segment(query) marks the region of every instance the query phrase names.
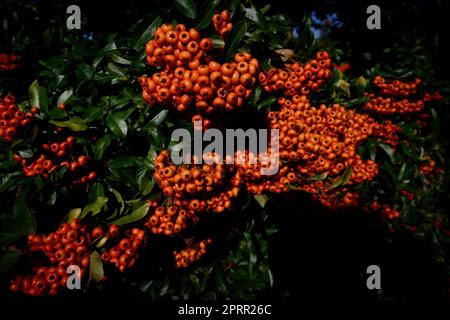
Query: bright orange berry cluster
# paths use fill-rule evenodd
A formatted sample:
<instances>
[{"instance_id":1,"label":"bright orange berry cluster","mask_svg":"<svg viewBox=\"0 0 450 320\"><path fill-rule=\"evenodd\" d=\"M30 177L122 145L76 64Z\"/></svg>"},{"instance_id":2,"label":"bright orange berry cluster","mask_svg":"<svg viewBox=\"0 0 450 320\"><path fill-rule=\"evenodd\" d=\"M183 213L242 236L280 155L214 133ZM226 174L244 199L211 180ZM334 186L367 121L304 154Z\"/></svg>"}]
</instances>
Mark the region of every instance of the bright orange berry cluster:
<instances>
[{"instance_id":1,"label":"bright orange berry cluster","mask_svg":"<svg viewBox=\"0 0 450 320\"><path fill-rule=\"evenodd\" d=\"M179 251L174 251L175 264L176 268L185 268L189 266L197 261L206 253L207 245L213 241L211 239L207 239L190 245L186 248Z\"/></svg>"},{"instance_id":2,"label":"bright orange berry cluster","mask_svg":"<svg viewBox=\"0 0 450 320\"><path fill-rule=\"evenodd\" d=\"M211 210L217 212L221 212L231 206L231 198L236 197L239 191L240 181L236 179L233 172L233 167L218 163L218 161L212 162L208 155L205 155L203 160L207 163L176 166L170 161L168 151L164 150L155 158L155 171L154 176L158 184L161 188L165 196L172 197L176 206L188 208L188 211L199 212L206 210ZM207 164L210 159L212 164Z\"/></svg>"},{"instance_id":3,"label":"bright orange berry cluster","mask_svg":"<svg viewBox=\"0 0 450 320\"><path fill-rule=\"evenodd\" d=\"M89 261L90 247L94 239L87 225L82 223L80 220L76 219L68 223L62 223L56 231L47 235L29 235L28 240L28 246L31 252L43 252L50 262L50 266L35 267L33 275L18 276L11 281L10 289L13 291L21 291L26 294L34 296L55 295L61 289L67 287L67 281L68 277L67 268L71 265L77 265L80 269L81 281L84 277L89 266Z\"/></svg>"},{"instance_id":4,"label":"bright orange berry cluster","mask_svg":"<svg viewBox=\"0 0 450 320\"><path fill-rule=\"evenodd\" d=\"M374 79L373 83L379 90L381 94L388 96L397 96L406 97L417 94L418 90L418 86L423 82L420 78L413 79L415 80L411 82L403 82L399 80L387 81L383 77L378 75Z\"/></svg>"},{"instance_id":5,"label":"bright orange berry cluster","mask_svg":"<svg viewBox=\"0 0 450 320\"><path fill-rule=\"evenodd\" d=\"M16 99L13 95L8 95L4 97L0 97L0 139L4 139L4 140L9 142L13 140L17 133L19 128L28 126L33 118L35 113L39 111L37 108L33 108L31 112L25 112L21 111L15 103Z\"/></svg>"},{"instance_id":6,"label":"bright orange berry cluster","mask_svg":"<svg viewBox=\"0 0 450 320\"><path fill-rule=\"evenodd\" d=\"M143 98L151 107L156 104L164 105L181 112L190 110L195 114L210 114L220 111L229 111L243 106L245 101L250 98L260 63L248 53L239 53L235 55L234 61L221 64L213 60L212 49L212 41L208 38L200 39L200 35L194 28L187 31L184 25L163 24L154 34L154 40L149 41L146 48L147 60L150 66L164 69L164 71L154 73L151 77L143 76L139 79L143 90Z\"/></svg>"},{"instance_id":7,"label":"bright orange berry cluster","mask_svg":"<svg viewBox=\"0 0 450 320\"><path fill-rule=\"evenodd\" d=\"M372 160L365 161L355 152L359 145L373 134L374 120L366 115L359 114L336 104L331 107L323 105L319 107L312 107L306 96L295 96L291 99L280 98L278 101L281 107L280 111L271 111L268 116L270 129L280 129L280 159L298 163L297 168L299 176L305 178L311 178L315 175L326 173L331 177L336 177L343 173L348 167L353 166L353 171L349 183L358 183L364 180L371 180L378 172L378 166Z\"/></svg>"},{"instance_id":8,"label":"bright orange berry cluster","mask_svg":"<svg viewBox=\"0 0 450 320\"><path fill-rule=\"evenodd\" d=\"M320 52L317 52L316 59L312 59L303 65L297 62L293 64L285 64L286 69L280 69L274 68L270 69L268 73L261 72L259 75L259 80L265 91L270 92L283 92L285 96L307 95L312 91L317 91L321 89L332 76L332 63L327 51Z\"/></svg>"},{"instance_id":9,"label":"bright orange berry cluster","mask_svg":"<svg viewBox=\"0 0 450 320\"><path fill-rule=\"evenodd\" d=\"M440 99L441 97L438 92L434 95L427 94L422 98L414 100L409 99L417 95L419 87L423 81L419 78L417 78L412 82L403 82L396 80L388 82L382 76L375 76L373 83L378 90L378 94L365 92L365 95L369 98L364 107L365 111L387 115L398 114L410 114L419 112L423 110L426 101L430 101L434 99Z\"/></svg>"},{"instance_id":10,"label":"bright orange berry cluster","mask_svg":"<svg viewBox=\"0 0 450 320\"><path fill-rule=\"evenodd\" d=\"M369 93L369 101L365 104L364 109L366 111L389 115L394 114L403 114L419 112L424 108L424 104L423 100L411 101L407 99L398 100L394 100L389 97L375 96L375 93Z\"/></svg>"},{"instance_id":11,"label":"bright orange berry cluster","mask_svg":"<svg viewBox=\"0 0 450 320\"><path fill-rule=\"evenodd\" d=\"M154 234L162 234L169 236L173 234L177 234L186 228L188 224L188 219L196 223L198 219L195 210L189 209L185 209L182 207L174 205L173 204L166 207L161 205L159 201L149 201L150 209L150 213L146 219L144 225Z\"/></svg>"},{"instance_id":12,"label":"bright orange berry cluster","mask_svg":"<svg viewBox=\"0 0 450 320\"><path fill-rule=\"evenodd\" d=\"M401 130L400 127L399 127L394 124L390 120L386 120L383 124L379 124L379 123L374 126L374 136L377 136L379 141L385 143L389 145L393 148L395 149L399 143L399 139L398 134Z\"/></svg>"},{"instance_id":13,"label":"bright orange berry cluster","mask_svg":"<svg viewBox=\"0 0 450 320\"><path fill-rule=\"evenodd\" d=\"M146 231L138 228L133 228L130 230L126 230L121 233L119 226L114 224L109 226L108 234L107 232L108 241L114 241L115 245L101 255L101 259L106 262L114 265L120 272L124 272L128 268L132 267L136 262L136 261L139 256L139 250L144 244L146 237Z\"/></svg>"},{"instance_id":14,"label":"bright orange berry cluster","mask_svg":"<svg viewBox=\"0 0 450 320\"><path fill-rule=\"evenodd\" d=\"M14 159L22 165L25 175L30 177L40 175L46 178L56 169L65 166L71 175L70 180L71 185L85 184L89 181L93 181L97 175L96 171L91 171L89 170L92 160L91 158L85 155L76 156L72 151L76 140L74 136L70 136L60 142L50 142L42 144L41 154L31 158L24 159L19 155L15 155Z\"/></svg>"},{"instance_id":15,"label":"bright orange berry cluster","mask_svg":"<svg viewBox=\"0 0 450 320\"><path fill-rule=\"evenodd\" d=\"M216 32L221 38L225 39L228 35L232 28L232 24L230 21L231 17L231 13L227 10L223 10L222 12L218 13L215 14L212 19L213 25Z\"/></svg>"}]
</instances>

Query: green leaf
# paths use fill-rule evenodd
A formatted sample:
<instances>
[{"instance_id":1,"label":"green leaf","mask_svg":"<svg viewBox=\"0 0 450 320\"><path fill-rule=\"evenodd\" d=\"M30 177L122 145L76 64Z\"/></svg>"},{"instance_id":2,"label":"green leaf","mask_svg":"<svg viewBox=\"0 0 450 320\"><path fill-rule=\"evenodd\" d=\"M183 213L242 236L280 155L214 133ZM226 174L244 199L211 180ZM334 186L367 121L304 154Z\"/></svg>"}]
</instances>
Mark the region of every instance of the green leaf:
<instances>
[{"instance_id":1,"label":"green leaf","mask_svg":"<svg viewBox=\"0 0 450 320\"><path fill-rule=\"evenodd\" d=\"M261 207L264 208L267 202L270 198L266 195L254 195L255 200L256 200Z\"/></svg>"},{"instance_id":2,"label":"green leaf","mask_svg":"<svg viewBox=\"0 0 450 320\"><path fill-rule=\"evenodd\" d=\"M28 192L28 188L20 191L17 197L13 212L14 212L14 215L18 220L20 222L21 228L20 228L23 235L27 235L36 231L36 220L30 209L26 206L25 200L27 197Z\"/></svg>"},{"instance_id":3,"label":"green leaf","mask_svg":"<svg viewBox=\"0 0 450 320\"><path fill-rule=\"evenodd\" d=\"M24 150L19 150L18 152L19 154L22 158L27 159L32 158L34 155L33 151L31 149L28 149Z\"/></svg>"},{"instance_id":4,"label":"green leaf","mask_svg":"<svg viewBox=\"0 0 450 320\"><path fill-rule=\"evenodd\" d=\"M20 252L18 251L5 250L1 250L0 253L0 274L6 271L12 266L13 266L20 256Z\"/></svg>"},{"instance_id":5,"label":"green leaf","mask_svg":"<svg viewBox=\"0 0 450 320\"><path fill-rule=\"evenodd\" d=\"M62 105L60 104L65 103L72 97L73 93L73 89L71 88L66 90L65 90L59 97L57 101L57 106Z\"/></svg>"},{"instance_id":6,"label":"green leaf","mask_svg":"<svg viewBox=\"0 0 450 320\"><path fill-rule=\"evenodd\" d=\"M144 129L154 128L159 126L164 120L167 116L168 115L168 111L169 110L165 109L160 112L154 117L145 125Z\"/></svg>"},{"instance_id":7,"label":"green leaf","mask_svg":"<svg viewBox=\"0 0 450 320\"><path fill-rule=\"evenodd\" d=\"M352 168L350 165L343 174L337 179L331 183L327 186L328 189L332 189L342 185L345 185L349 181L352 174Z\"/></svg>"},{"instance_id":8,"label":"green leaf","mask_svg":"<svg viewBox=\"0 0 450 320\"><path fill-rule=\"evenodd\" d=\"M86 63L84 62L78 66L78 72L84 79L85 80L91 80L93 76L93 72L92 68Z\"/></svg>"},{"instance_id":9,"label":"green leaf","mask_svg":"<svg viewBox=\"0 0 450 320\"><path fill-rule=\"evenodd\" d=\"M106 149L110 144L111 142L111 138L109 134L107 134L104 136L96 142L93 149L95 161L96 160L98 161L101 160Z\"/></svg>"},{"instance_id":10,"label":"green leaf","mask_svg":"<svg viewBox=\"0 0 450 320\"><path fill-rule=\"evenodd\" d=\"M237 51L239 47L240 42L246 33L247 31L247 22L245 21L238 21L233 27L229 35L224 49L225 59L227 60L231 60Z\"/></svg>"},{"instance_id":11,"label":"green leaf","mask_svg":"<svg viewBox=\"0 0 450 320\"><path fill-rule=\"evenodd\" d=\"M155 186L155 182L156 182L154 178L150 179L150 178L145 177L139 186L139 191L142 195L146 196L147 195L152 191L154 186Z\"/></svg>"},{"instance_id":12,"label":"green leaf","mask_svg":"<svg viewBox=\"0 0 450 320\"><path fill-rule=\"evenodd\" d=\"M260 98L262 92L262 88L261 86L257 86L254 91L251 98L251 103L252 105L256 105Z\"/></svg>"},{"instance_id":13,"label":"green leaf","mask_svg":"<svg viewBox=\"0 0 450 320\"><path fill-rule=\"evenodd\" d=\"M105 236L101 239L100 239L96 246L97 248L101 248L107 241L108 240L108 236Z\"/></svg>"},{"instance_id":14,"label":"green leaf","mask_svg":"<svg viewBox=\"0 0 450 320\"><path fill-rule=\"evenodd\" d=\"M112 222L119 225L123 225L131 223L140 220L145 217L149 209L149 205L147 201L142 202L142 201L132 207L136 207L130 214L122 217Z\"/></svg>"},{"instance_id":15,"label":"green leaf","mask_svg":"<svg viewBox=\"0 0 450 320\"><path fill-rule=\"evenodd\" d=\"M49 110L49 115L50 119L62 119L67 117L68 115L66 111L58 108L53 108L50 112Z\"/></svg>"},{"instance_id":16,"label":"green leaf","mask_svg":"<svg viewBox=\"0 0 450 320\"><path fill-rule=\"evenodd\" d=\"M119 169L137 166L137 165L141 164L143 158L139 157L126 155L124 155L113 159L109 161L109 163L108 167L111 169Z\"/></svg>"},{"instance_id":17,"label":"green leaf","mask_svg":"<svg viewBox=\"0 0 450 320\"><path fill-rule=\"evenodd\" d=\"M80 216L80 218L84 218L87 214L92 213L93 216L101 212L102 208L105 206L108 201L108 198L101 196L99 196L94 202L87 205L83 210Z\"/></svg>"},{"instance_id":18,"label":"green leaf","mask_svg":"<svg viewBox=\"0 0 450 320\"><path fill-rule=\"evenodd\" d=\"M215 10L217 6L220 2L220 0L213 0L208 2L204 2L207 12L201 16L203 16L203 17L201 21L198 24L196 28L198 30L202 30L206 28L211 24L212 18L215 13Z\"/></svg>"},{"instance_id":19,"label":"green leaf","mask_svg":"<svg viewBox=\"0 0 450 320\"><path fill-rule=\"evenodd\" d=\"M258 103L257 109L260 110L268 106L274 105L273 104L277 101L276 97L272 96L269 97L265 99L259 104Z\"/></svg>"},{"instance_id":20,"label":"green leaf","mask_svg":"<svg viewBox=\"0 0 450 320\"><path fill-rule=\"evenodd\" d=\"M74 117L66 121L57 121L53 120L49 121L51 123L59 127L65 127L75 132L84 131L88 128L87 124L86 124L85 120L82 119L78 117Z\"/></svg>"},{"instance_id":21,"label":"green leaf","mask_svg":"<svg viewBox=\"0 0 450 320\"><path fill-rule=\"evenodd\" d=\"M318 174L316 174L311 178L308 180L316 181L320 181L324 180L328 176L328 172L325 171L325 172Z\"/></svg>"},{"instance_id":22,"label":"green leaf","mask_svg":"<svg viewBox=\"0 0 450 320\"><path fill-rule=\"evenodd\" d=\"M120 205L119 213L120 215L123 211L125 207L125 204L122 196L118 191L111 187L108 189L113 193L117 200Z\"/></svg>"},{"instance_id":23,"label":"green leaf","mask_svg":"<svg viewBox=\"0 0 450 320\"><path fill-rule=\"evenodd\" d=\"M131 61L116 54L112 54L111 57L111 59L115 62L119 64L126 65L130 65L131 63Z\"/></svg>"},{"instance_id":24,"label":"green leaf","mask_svg":"<svg viewBox=\"0 0 450 320\"><path fill-rule=\"evenodd\" d=\"M89 281L92 281L97 282L101 281L104 275L103 263L102 262L101 258L98 252L94 251L94 252L90 254L89 258L90 258L90 273Z\"/></svg>"},{"instance_id":25,"label":"green leaf","mask_svg":"<svg viewBox=\"0 0 450 320\"><path fill-rule=\"evenodd\" d=\"M75 219L79 218L81 216L82 210L81 208L75 208L71 210L70 209L68 216L67 221L70 222Z\"/></svg>"},{"instance_id":26,"label":"green leaf","mask_svg":"<svg viewBox=\"0 0 450 320\"><path fill-rule=\"evenodd\" d=\"M191 19L195 19L197 14L197 11L195 3L191 0L174 0L173 4L182 14Z\"/></svg>"},{"instance_id":27,"label":"green leaf","mask_svg":"<svg viewBox=\"0 0 450 320\"><path fill-rule=\"evenodd\" d=\"M29 96L29 100L32 107L36 107L45 112L46 114L48 111L48 101L47 90L43 87L39 86L39 84L37 80L35 80L30 86L28 90Z\"/></svg>"},{"instance_id":28,"label":"green leaf","mask_svg":"<svg viewBox=\"0 0 450 320\"><path fill-rule=\"evenodd\" d=\"M122 113L117 113L108 115L106 122L106 123L110 130L117 136L124 138L126 137L128 131L128 127L126 122L123 118L121 114Z\"/></svg>"},{"instance_id":29,"label":"green leaf","mask_svg":"<svg viewBox=\"0 0 450 320\"><path fill-rule=\"evenodd\" d=\"M392 148L388 145L383 143L379 143L378 146L382 149L383 149L390 159L391 161L393 160L394 152Z\"/></svg>"},{"instance_id":30,"label":"green leaf","mask_svg":"<svg viewBox=\"0 0 450 320\"><path fill-rule=\"evenodd\" d=\"M398 178L397 178L399 182L403 179L404 176L406 171L407 165L406 163L403 163L400 169L398 176Z\"/></svg>"},{"instance_id":31,"label":"green leaf","mask_svg":"<svg viewBox=\"0 0 450 320\"><path fill-rule=\"evenodd\" d=\"M102 118L104 113L105 113L105 109L101 107L92 107L87 109L84 115L84 119L86 123L92 122L92 121L101 119Z\"/></svg>"},{"instance_id":32,"label":"green leaf","mask_svg":"<svg viewBox=\"0 0 450 320\"><path fill-rule=\"evenodd\" d=\"M123 70L118 66L115 64L110 62L107 66L108 70L110 71L122 80L127 80L127 77Z\"/></svg>"},{"instance_id":33,"label":"green leaf","mask_svg":"<svg viewBox=\"0 0 450 320\"><path fill-rule=\"evenodd\" d=\"M159 15L149 26L143 33L140 37L136 42L134 46L134 49L138 49L141 46L148 42L151 38L156 29L160 26L163 20L162 19Z\"/></svg>"},{"instance_id":34,"label":"green leaf","mask_svg":"<svg viewBox=\"0 0 450 320\"><path fill-rule=\"evenodd\" d=\"M252 2L249 3L251 4L250 8L245 8L244 10L247 18L255 23L259 29L263 30L267 30L267 25L266 20L264 16L261 12L261 11L256 8Z\"/></svg>"}]
</instances>

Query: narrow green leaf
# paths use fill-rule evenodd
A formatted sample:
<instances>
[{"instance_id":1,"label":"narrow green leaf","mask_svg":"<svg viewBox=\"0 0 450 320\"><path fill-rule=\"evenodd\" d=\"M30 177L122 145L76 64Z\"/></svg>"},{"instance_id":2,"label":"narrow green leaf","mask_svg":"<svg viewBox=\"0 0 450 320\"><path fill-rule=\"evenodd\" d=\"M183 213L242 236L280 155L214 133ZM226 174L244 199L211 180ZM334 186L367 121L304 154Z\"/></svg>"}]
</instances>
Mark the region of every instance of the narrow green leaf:
<instances>
[{"instance_id":1,"label":"narrow green leaf","mask_svg":"<svg viewBox=\"0 0 450 320\"><path fill-rule=\"evenodd\" d=\"M197 14L197 11L195 3L191 0L174 0L173 3L174 5L182 14L191 19L195 19Z\"/></svg>"},{"instance_id":2,"label":"narrow green leaf","mask_svg":"<svg viewBox=\"0 0 450 320\"><path fill-rule=\"evenodd\" d=\"M225 59L227 60L231 60L237 51L239 47L240 42L246 33L247 31L247 22L245 21L238 21L233 27L228 37L224 50Z\"/></svg>"},{"instance_id":3,"label":"narrow green leaf","mask_svg":"<svg viewBox=\"0 0 450 320\"><path fill-rule=\"evenodd\" d=\"M75 132L84 131L88 128L87 124L86 124L85 120L82 119L78 117L74 117L66 121L58 121L54 120L48 121L51 123L59 127L65 127Z\"/></svg>"},{"instance_id":4,"label":"narrow green leaf","mask_svg":"<svg viewBox=\"0 0 450 320\"><path fill-rule=\"evenodd\" d=\"M262 101L261 103L257 105L257 109L260 110L268 106L270 106L276 103L276 97L272 96L270 96Z\"/></svg>"},{"instance_id":5,"label":"narrow green leaf","mask_svg":"<svg viewBox=\"0 0 450 320\"><path fill-rule=\"evenodd\" d=\"M152 38L153 34L157 28L157 27L161 25L162 21L162 17L158 16L149 26L143 33L140 37L136 42L134 46L134 49L138 49L138 48L146 43Z\"/></svg>"},{"instance_id":6,"label":"narrow green leaf","mask_svg":"<svg viewBox=\"0 0 450 320\"><path fill-rule=\"evenodd\" d=\"M385 151L385 152L391 160L393 160L394 152L392 148L388 145L383 143L379 143L378 146Z\"/></svg>"},{"instance_id":7,"label":"narrow green leaf","mask_svg":"<svg viewBox=\"0 0 450 320\"><path fill-rule=\"evenodd\" d=\"M111 142L111 138L109 134L107 134L104 136L96 142L93 149L94 153L94 157L97 161L101 160L106 149L110 144Z\"/></svg>"},{"instance_id":8,"label":"narrow green leaf","mask_svg":"<svg viewBox=\"0 0 450 320\"><path fill-rule=\"evenodd\" d=\"M325 171L325 172L318 174L315 175L311 178L308 180L316 181L320 181L324 180L328 176L328 172Z\"/></svg>"},{"instance_id":9,"label":"narrow green leaf","mask_svg":"<svg viewBox=\"0 0 450 320\"><path fill-rule=\"evenodd\" d=\"M342 185L345 185L349 180L351 176L352 172L352 168L350 165L343 174L337 179L331 183L327 186L328 189L332 189Z\"/></svg>"},{"instance_id":10,"label":"narrow green leaf","mask_svg":"<svg viewBox=\"0 0 450 320\"><path fill-rule=\"evenodd\" d=\"M250 1L250 7L244 9L246 17L255 23L259 29L263 30L267 30L267 25L266 20L264 16L259 9L256 8L254 4Z\"/></svg>"},{"instance_id":11,"label":"narrow green leaf","mask_svg":"<svg viewBox=\"0 0 450 320\"><path fill-rule=\"evenodd\" d=\"M118 55L119 54L112 54L111 57L111 59L115 62L119 64L126 65L130 65L131 63L131 61Z\"/></svg>"},{"instance_id":12,"label":"narrow green leaf","mask_svg":"<svg viewBox=\"0 0 450 320\"><path fill-rule=\"evenodd\" d=\"M149 209L149 205L147 201L143 202L140 202L136 209L135 209L128 215L121 217L113 222L114 223L119 225L123 225L131 223L140 220L145 217Z\"/></svg>"},{"instance_id":13,"label":"narrow green leaf","mask_svg":"<svg viewBox=\"0 0 450 320\"><path fill-rule=\"evenodd\" d=\"M88 204L83 210L80 216L80 218L82 218L86 217L87 214L92 213L93 216L101 212L102 208L105 206L108 201L108 198L101 196L99 196L95 201L95 202Z\"/></svg>"},{"instance_id":14,"label":"narrow green leaf","mask_svg":"<svg viewBox=\"0 0 450 320\"><path fill-rule=\"evenodd\" d=\"M119 213L120 215L123 211L125 207L125 204L122 196L118 191L111 187L108 189L113 193L117 200L120 205Z\"/></svg>"},{"instance_id":15,"label":"narrow green leaf","mask_svg":"<svg viewBox=\"0 0 450 320\"><path fill-rule=\"evenodd\" d=\"M198 24L196 28L198 30L202 30L206 28L211 24L212 18L215 13L215 10L217 6L220 2L220 0L211 0L213 1L205 2L205 6L207 10L208 11L204 14L202 19Z\"/></svg>"},{"instance_id":16,"label":"narrow green leaf","mask_svg":"<svg viewBox=\"0 0 450 320\"><path fill-rule=\"evenodd\" d=\"M144 128L145 129L158 127L164 120L167 116L168 115L168 111L169 110L165 109L160 112L147 123Z\"/></svg>"},{"instance_id":17,"label":"narrow green leaf","mask_svg":"<svg viewBox=\"0 0 450 320\"><path fill-rule=\"evenodd\" d=\"M57 101L57 106L62 105L60 104L65 103L72 97L73 93L73 89L71 88L66 90L65 90L59 97Z\"/></svg>"},{"instance_id":18,"label":"narrow green leaf","mask_svg":"<svg viewBox=\"0 0 450 320\"><path fill-rule=\"evenodd\" d=\"M137 166L137 165L141 164L143 158L139 157L126 155L124 155L113 159L109 161L109 163L108 167L111 169L119 169Z\"/></svg>"}]
</instances>

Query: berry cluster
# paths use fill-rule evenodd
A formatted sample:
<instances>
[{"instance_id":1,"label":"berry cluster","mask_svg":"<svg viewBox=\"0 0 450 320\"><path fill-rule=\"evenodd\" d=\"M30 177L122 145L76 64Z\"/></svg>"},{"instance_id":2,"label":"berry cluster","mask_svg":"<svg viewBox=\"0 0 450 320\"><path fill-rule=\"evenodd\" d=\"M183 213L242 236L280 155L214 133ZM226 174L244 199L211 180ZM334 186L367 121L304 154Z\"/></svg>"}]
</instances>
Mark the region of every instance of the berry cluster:
<instances>
[{"instance_id":1,"label":"berry cluster","mask_svg":"<svg viewBox=\"0 0 450 320\"><path fill-rule=\"evenodd\" d=\"M207 245L213 241L211 239L207 239L190 245L186 248L179 251L174 251L173 254L176 262L175 263L176 268L185 268L189 266L199 260L206 252Z\"/></svg>"},{"instance_id":2,"label":"berry cluster","mask_svg":"<svg viewBox=\"0 0 450 320\"><path fill-rule=\"evenodd\" d=\"M0 53L0 71L10 71L15 70L19 68L21 63L21 57L17 55L13 54Z\"/></svg>"},{"instance_id":3,"label":"berry cluster","mask_svg":"<svg viewBox=\"0 0 450 320\"><path fill-rule=\"evenodd\" d=\"M397 114L403 114L419 112L424 108L424 104L423 100L411 101L407 99L404 99L396 101L389 97L383 98L385 97L377 96L373 93L368 94L369 100L364 106L364 110L371 112L388 115Z\"/></svg>"},{"instance_id":4,"label":"berry cluster","mask_svg":"<svg viewBox=\"0 0 450 320\"><path fill-rule=\"evenodd\" d=\"M168 151L164 149L155 159L155 171L154 176L158 184L161 188L165 196L172 197L176 206L187 208L189 212L200 212L206 210L221 212L231 206L231 198L236 197L239 191L240 182L234 174L234 168L218 162L214 155L203 155L204 164L195 164L179 166L175 166L170 160ZM213 164L208 164L215 160Z\"/></svg>"},{"instance_id":5,"label":"berry cluster","mask_svg":"<svg viewBox=\"0 0 450 320\"><path fill-rule=\"evenodd\" d=\"M348 111L343 107L335 104L331 107L323 105L316 107L311 106L306 96L295 96L291 99L279 98L278 101L281 107L280 111L271 111L268 116L270 129L280 129L280 158L286 160L297 163L297 172L301 178L311 178L315 175L325 173L332 178L341 175L348 167L353 166L351 178L349 184L370 180L378 173L378 166L372 161L363 161L356 151L359 145L371 135L373 135L374 120L366 115L358 114L352 110Z\"/></svg>"},{"instance_id":6,"label":"berry cluster","mask_svg":"<svg viewBox=\"0 0 450 320\"><path fill-rule=\"evenodd\" d=\"M16 100L14 96L8 95L4 97L0 97L0 139L3 139L7 141L12 141L16 135L19 127L26 127L32 121L33 115L39 111L37 108L33 108L30 112L26 112L21 111L15 103Z\"/></svg>"},{"instance_id":7,"label":"berry cluster","mask_svg":"<svg viewBox=\"0 0 450 320\"><path fill-rule=\"evenodd\" d=\"M188 218L189 219L195 222L197 221L196 211L191 209L187 210L181 207L175 205L171 205L167 207L162 206L157 202L151 202L150 206L152 214L149 215L144 225L151 230L152 234L163 234L168 236L179 233L187 227Z\"/></svg>"},{"instance_id":8,"label":"berry cluster","mask_svg":"<svg viewBox=\"0 0 450 320\"><path fill-rule=\"evenodd\" d=\"M212 19L213 25L216 32L221 38L225 39L228 35L232 28L232 24L230 21L231 17L231 13L227 10L223 10L222 12L218 13L215 14Z\"/></svg>"},{"instance_id":9,"label":"berry cluster","mask_svg":"<svg viewBox=\"0 0 450 320\"><path fill-rule=\"evenodd\" d=\"M389 206L385 204L381 204L376 201L373 201L368 208L366 208L369 212L373 212L378 213L380 214L382 218L391 220L400 218L400 212L396 209L392 208Z\"/></svg>"},{"instance_id":10,"label":"berry cluster","mask_svg":"<svg viewBox=\"0 0 450 320\"><path fill-rule=\"evenodd\" d=\"M20 163L26 176L34 176L41 175L45 178L56 169L64 166L71 174L71 184L73 185L84 184L95 179L97 175L95 171L90 171L91 158L85 155L76 156L72 151L76 140L74 136L70 136L60 142L46 143L42 144L41 154L31 159L22 159L19 155L15 155L15 160Z\"/></svg>"},{"instance_id":11,"label":"berry cluster","mask_svg":"<svg viewBox=\"0 0 450 320\"><path fill-rule=\"evenodd\" d=\"M387 96L397 96L406 97L417 94L418 90L418 86L423 82L420 78L416 78L413 82L403 82L396 80L390 82L381 76L377 75L374 79L373 82L375 86L379 89L380 93Z\"/></svg>"},{"instance_id":12,"label":"berry cluster","mask_svg":"<svg viewBox=\"0 0 450 320\"><path fill-rule=\"evenodd\" d=\"M398 134L401 130L400 127L399 127L394 124L390 120L386 120L383 124L377 123L374 127L374 131L373 129L374 136L378 137L378 140L389 145L393 148L395 149L399 143L399 139Z\"/></svg>"},{"instance_id":13,"label":"berry cluster","mask_svg":"<svg viewBox=\"0 0 450 320\"><path fill-rule=\"evenodd\" d=\"M47 235L29 235L28 240L28 246L31 252L41 252L45 254L51 265L39 267L35 268L33 275L19 276L12 280L10 287L11 291L21 291L26 294L34 296L51 295L55 295L61 288L65 288L68 276L67 269L70 265L77 265L81 270L80 278L83 278L89 265L90 246L95 238L86 225L79 220L75 219L69 223L62 223L56 231Z\"/></svg>"},{"instance_id":14,"label":"berry cluster","mask_svg":"<svg viewBox=\"0 0 450 320\"><path fill-rule=\"evenodd\" d=\"M274 68L270 69L268 73L261 72L259 75L259 80L265 91L270 92L283 92L283 94L288 96L303 95L307 95L312 91L317 91L325 85L326 81L332 77L332 65L331 60L327 51L320 52L317 52L316 59L312 59L303 65L297 62L293 64L286 64L286 70Z\"/></svg>"},{"instance_id":15,"label":"berry cluster","mask_svg":"<svg viewBox=\"0 0 450 320\"><path fill-rule=\"evenodd\" d=\"M147 60L150 66L163 68L164 71L154 73L151 77L143 76L139 79L143 90L143 97L150 106L157 104L167 106L181 112L190 110L197 114L203 113L210 114L220 111L229 111L243 106L245 100L251 96L253 86L256 80L259 64L257 60L252 58L249 53L238 53L232 62L221 64L215 61L210 53L213 44L209 38L200 39L199 33L194 29L187 31L184 25L179 25L164 24L155 32L154 37L146 46Z\"/></svg>"},{"instance_id":16,"label":"berry cluster","mask_svg":"<svg viewBox=\"0 0 450 320\"><path fill-rule=\"evenodd\" d=\"M430 159L425 163L420 164L419 169L419 170L422 174L426 176L432 174L434 171L436 167L436 163L434 160Z\"/></svg>"},{"instance_id":17,"label":"berry cluster","mask_svg":"<svg viewBox=\"0 0 450 320\"><path fill-rule=\"evenodd\" d=\"M409 201L413 201L415 198L415 194L416 193L405 190L400 190L400 194L405 197Z\"/></svg>"},{"instance_id":18,"label":"berry cluster","mask_svg":"<svg viewBox=\"0 0 450 320\"><path fill-rule=\"evenodd\" d=\"M290 166L281 164L280 160L278 160L278 164L279 168L277 173L274 175L262 175L261 172L262 168L268 169L268 165L264 165L264 163L270 164L268 163L276 164L274 158L270 159L270 154L264 153L254 155L251 153L247 152L243 154L236 153L236 158L241 157L246 157L239 161L235 160L237 170L236 177L237 179L242 180L248 192L255 194L261 194L265 192L280 193L288 191L288 183L295 181L295 175L292 168ZM257 158L257 163L252 159L253 157Z\"/></svg>"},{"instance_id":19,"label":"berry cluster","mask_svg":"<svg viewBox=\"0 0 450 320\"><path fill-rule=\"evenodd\" d=\"M139 256L139 250L143 245L146 238L146 231L138 228L133 228L120 234L120 230L119 225L110 225L107 235L108 240L115 240L116 245L112 247L106 252L102 253L101 258L104 261L113 264L120 272L124 272L128 268L133 266Z\"/></svg>"},{"instance_id":20,"label":"berry cluster","mask_svg":"<svg viewBox=\"0 0 450 320\"><path fill-rule=\"evenodd\" d=\"M430 94L429 92L425 92L423 99L424 102L441 101L445 98L438 92L440 91L437 91Z\"/></svg>"},{"instance_id":21,"label":"berry cluster","mask_svg":"<svg viewBox=\"0 0 450 320\"><path fill-rule=\"evenodd\" d=\"M359 195L355 192L351 192L347 191L347 188L343 188L339 193L333 191L314 193L313 198L321 202L322 205L330 209L334 210L349 206L354 207L358 205L360 199ZM316 185L318 190L323 190L322 186Z\"/></svg>"},{"instance_id":22,"label":"berry cluster","mask_svg":"<svg viewBox=\"0 0 450 320\"><path fill-rule=\"evenodd\" d=\"M186 26L182 24L178 24L174 27L171 23L167 23L160 26L154 33L154 39L149 41L146 46L147 61L150 66L158 68L163 68L167 70L172 70L178 67L182 67L196 69L192 67L207 63L211 60L211 56L207 53L213 49L213 44L210 38L200 38L199 32L195 29L187 30Z\"/></svg>"},{"instance_id":23,"label":"berry cluster","mask_svg":"<svg viewBox=\"0 0 450 320\"><path fill-rule=\"evenodd\" d=\"M417 95L419 87L422 82L421 78L417 78L412 82L403 82L396 80L388 83L382 76L376 76L373 82L375 86L379 89L379 94L365 92L365 95L369 98L364 107L366 111L385 115L402 114L407 114L416 113L422 111L425 105L426 99L430 101L435 98L439 99L440 97L439 92L435 97L429 94L422 99L410 100L411 97Z\"/></svg>"}]
</instances>

